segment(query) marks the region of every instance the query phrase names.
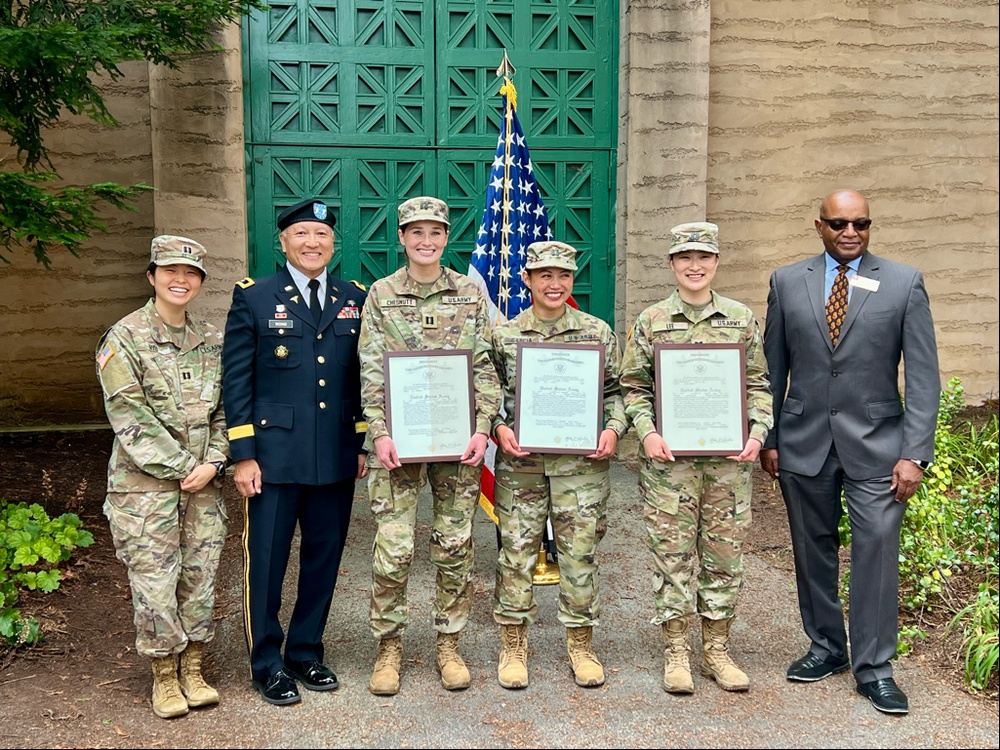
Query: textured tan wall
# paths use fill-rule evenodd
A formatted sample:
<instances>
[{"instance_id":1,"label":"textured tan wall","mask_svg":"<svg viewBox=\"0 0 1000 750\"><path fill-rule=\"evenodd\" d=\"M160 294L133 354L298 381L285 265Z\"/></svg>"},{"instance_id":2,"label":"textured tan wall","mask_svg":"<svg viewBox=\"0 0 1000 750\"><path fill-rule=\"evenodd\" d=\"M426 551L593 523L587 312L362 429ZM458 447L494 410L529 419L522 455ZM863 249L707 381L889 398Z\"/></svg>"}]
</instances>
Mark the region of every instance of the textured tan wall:
<instances>
[{"instance_id":1,"label":"textured tan wall","mask_svg":"<svg viewBox=\"0 0 1000 750\"><path fill-rule=\"evenodd\" d=\"M710 17L708 0L673 1L642 0L628 3L620 25L628 68L620 75L619 122L624 135L619 147L617 236L619 243L616 296L616 328L626 331L644 307L667 296L674 281L665 261L670 228L679 222L705 219L709 132L709 65Z\"/></svg>"},{"instance_id":2,"label":"textured tan wall","mask_svg":"<svg viewBox=\"0 0 1000 750\"><path fill-rule=\"evenodd\" d=\"M94 348L101 333L113 322L145 301L149 286L142 273L148 260L153 198L148 193L137 203L137 212L107 211L107 233L94 236L77 259L63 249L52 252L53 268L44 270L28 251L15 253L13 265L0 265L0 425L91 422L103 420L103 409L94 372ZM121 123L121 128L102 128L83 118L67 118L44 139L61 175L69 185L113 181L125 184L152 183L149 132L148 83L145 64L123 64L124 78L105 87L107 107Z\"/></svg>"},{"instance_id":3,"label":"textured tan wall","mask_svg":"<svg viewBox=\"0 0 1000 750\"><path fill-rule=\"evenodd\" d=\"M175 70L150 66L150 104L154 184L158 188L153 202L156 233L177 233L197 239L208 249L208 279L192 309L222 328L235 282L247 276L246 188L243 130L243 98L239 27L231 24L216 40L224 51L203 55Z\"/></svg>"},{"instance_id":4,"label":"textured tan wall","mask_svg":"<svg viewBox=\"0 0 1000 750\"><path fill-rule=\"evenodd\" d=\"M812 223L823 195L841 186L859 189L869 197L874 220L871 250L924 271L937 327L943 379L960 376L972 403L998 396L998 8L995 2L956 0L948 3L880 0L717 0L711 4L711 51L707 71L701 61L698 22L707 2L632 2L623 28L632 63L623 82L628 108L621 119L629 134L621 154L627 230L621 233L627 274L618 302L627 326L645 305L662 297L672 289L672 276L665 268L663 234L675 222L706 217L720 224L724 255L716 286L721 292L751 304L763 320L769 274L776 267L822 251ZM697 160L701 84L708 86L706 193L699 215L697 174L688 164Z\"/></svg>"},{"instance_id":5,"label":"textured tan wall","mask_svg":"<svg viewBox=\"0 0 1000 750\"><path fill-rule=\"evenodd\" d=\"M766 307L766 275L771 268L823 250L812 224L823 196L837 187L857 188L869 198L874 224L870 250L923 270L935 318L943 380L958 375L974 403L998 393L998 4L972 0L953 0L947 3L906 0L718 0L712 4L711 89L708 180L708 215L719 222L727 254L723 285L762 313Z\"/></svg>"},{"instance_id":6,"label":"textured tan wall","mask_svg":"<svg viewBox=\"0 0 1000 750\"><path fill-rule=\"evenodd\" d=\"M82 118L68 118L45 138L59 171L69 183L112 181L128 184L144 182L158 189L140 200L137 213L108 212L108 232L94 237L77 260L64 251L55 253L52 270L44 271L27 252L17 255L13 266L0 266L0 426L42 424L101 423L105 420L99 385L94 374L94 348L101 333L124 315L146 303L150 288L145 276L151 238L164 232L189 236L203 243L209 251L207 280L191 311L223 326L234 282L246 275L246 204L244 170L242 84L239 29L234 25L217 39L227 51L202 55L175 71L136 62L123 66L124 78L105 87L107 105L122 126L114 129L99 127Z\"/></svg>"}]
</instances>

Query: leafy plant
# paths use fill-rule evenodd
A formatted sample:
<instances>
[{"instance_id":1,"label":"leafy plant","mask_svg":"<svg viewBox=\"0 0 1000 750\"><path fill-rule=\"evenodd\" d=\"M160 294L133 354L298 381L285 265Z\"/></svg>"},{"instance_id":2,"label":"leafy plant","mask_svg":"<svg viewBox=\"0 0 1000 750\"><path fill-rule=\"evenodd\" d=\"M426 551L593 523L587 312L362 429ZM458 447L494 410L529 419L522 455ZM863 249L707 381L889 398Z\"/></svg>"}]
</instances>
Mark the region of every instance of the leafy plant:
<instances>
[{"instance_id":1,"label":"leafy plant","mask_svg":"<svg viewBox=\"0 0 1000 750\"><path fill-rule=\"evenodd\" d=\"M76 548L90 546L94 541L92 533L82 528L80 518L74 513L65 513L52 519L40 504L11 503L0 497L0 641L13 646L37 642L41 637L40 624L33 618L23 618L16 606L20 589L50 593L59 587L62 575L58 566L68 561Z\"/></svg>"},{"instance_id":2,"label":"leafy plant","mask_svg":"<svg viewBox=\"0 0 1000 750\"><path fill-rule=\"evenodd\" d=\"M0 261L11 262L5 252L27 243L39 263L50 266L50 249L62 245L76 255L84 240L93 232L105 229L99 214L104 207L128 208L141 191L152 189L147 185L125 186L109 183L51 188L58 177L42 135L67 114L82 115L101 125L118 125L104 101L101 86L124 76L118 65L128 60L142 60L174 68L192 55L219 47L213 39L222 25L236 20L253 8L263 9L267 6L257 0L189 0L177 3L152 0L18 0L0 4L0 131L8 136L17 156L17 169L0 169Z\"/></svg>"},{"instance_id":3,"label":"leafy plant","mask_svg":"<svg viewBox=\"0 0 1000 750\"><path fill-rule=\"evenodd\" d=\"M997 556L1000 549L1000 491L997 484L1000 471L1000 430L996 413L980 426L957 421L965 406L963 386L955 377L941 393L939 416L935 434L935 459L914 496L909 500L901 531L899 558L901 608L912 613L914 623L900 628L898 654L905 655L927 636L922 624L927 616L940 612L951 619L949 627L962 630L966 680L971 690L982 690L997 674ZM979 594L972 603L964 592L971 587L952 585L960 577L978 587ZM845 511L840 527L841 543L850 544L850 528ZM851 576L848 569L840 582L845 601Z\"/></svg>"},{"instance_id":4,"label":"leafy plant","mask_svg":"<svg viewBox=\"0 0 1000 750\"><path fill-rule=\"evenodd\" d=\"M960 610L948 625L949 630L959 625L963 628L962 648L964 656L966 683L972 692L986 689L992 679L997 675L1000 656L1000 640L998 640L998 620L1000 620L1000 595L998 595L997 568L995 565L992 573L979 587L976 600Z\"/></svg>"}]
</instances>

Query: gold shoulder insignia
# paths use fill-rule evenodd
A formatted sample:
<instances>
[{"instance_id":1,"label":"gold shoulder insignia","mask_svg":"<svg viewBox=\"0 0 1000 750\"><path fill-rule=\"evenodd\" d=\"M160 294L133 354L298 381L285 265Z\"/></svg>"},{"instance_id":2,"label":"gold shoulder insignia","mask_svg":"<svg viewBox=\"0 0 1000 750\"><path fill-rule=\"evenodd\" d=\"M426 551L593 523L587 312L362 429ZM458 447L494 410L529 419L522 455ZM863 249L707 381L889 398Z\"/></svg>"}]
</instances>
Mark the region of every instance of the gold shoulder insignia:
<instances>
[{"instance_id":1,"label":"gold shoulder insignia","mask_svg":"<svg viewBox=\"0 0 1000 750\"><path fill-rule=\"evenodd\" d=\"M248 277L241 281L237 282L237 286L244 289L254 286L255 282L252 278Z\"/></svg>"},{"instance_id":2,"label":"gold shoulder insignia","mask_svg":"<svg viewBox=\"0 0 1000 750\"><path fill-rule=\"evenodd\" d=\"M359 282L351 279L350 283L352 284L360 290L365 292L367 291L367 287Z\"/></svg>"}]
</instances>

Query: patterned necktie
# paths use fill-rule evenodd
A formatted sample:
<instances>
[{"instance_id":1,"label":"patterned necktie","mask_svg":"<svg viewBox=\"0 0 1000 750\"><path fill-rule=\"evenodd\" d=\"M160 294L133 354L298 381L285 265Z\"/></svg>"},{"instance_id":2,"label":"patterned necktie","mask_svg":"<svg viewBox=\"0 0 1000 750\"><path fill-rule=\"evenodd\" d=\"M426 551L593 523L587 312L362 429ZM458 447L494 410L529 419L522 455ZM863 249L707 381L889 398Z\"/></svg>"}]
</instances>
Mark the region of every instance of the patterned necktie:
<instances>
[{"instance_id":1,"label":"patterned necktie","mask_svg":"<svg viewBox=\"0 0 1000 750\"><path fill-rule=\"evenodd\" d=\"M849 269L848 265L841 264L837 266L838 273L833 283L825 310L831 340L835 348L838 342L842 325L845 319L848 303L848 282L846 274Z\"/></svg>"},{"instance_id":2,"label":"patterned necktie","mask_svg":"<svg viewBox=\"0 0 1000 750\"><path fill-rule=\"evenodd\" d=\"M318 323L320 321L322 310L319 298L319 289L320 283L318 279L312 279L307 283L311 293L310 298L309 308L312 313L315 322Z\"/></svg>"}]
</instances>

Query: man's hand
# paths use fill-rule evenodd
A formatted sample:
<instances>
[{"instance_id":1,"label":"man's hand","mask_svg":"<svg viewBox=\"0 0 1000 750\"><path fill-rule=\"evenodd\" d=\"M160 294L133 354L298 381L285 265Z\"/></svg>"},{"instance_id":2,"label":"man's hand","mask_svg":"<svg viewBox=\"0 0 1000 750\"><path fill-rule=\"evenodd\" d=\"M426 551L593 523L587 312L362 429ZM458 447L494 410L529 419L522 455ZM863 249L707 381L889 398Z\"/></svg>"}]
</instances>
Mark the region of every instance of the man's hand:
<instances>
[{"instance_id":1,"label":"man's hand","mask_svg":"<svg viewBox=\"0 0 1000 750\"><path fill-rule=\"evenodd\" d=\"M261 492L262 488L262 477L260 467L256 460L251 458L238 461L235 465L233 477L238 490L243 497L249 498Z\"/></svg>"},{"instance_id":2,"label":"man's hand","mask_svg":"<svg viewBox=\"0 0 1000 750\"><path fill-rule=\"evenodd\" d=\"M360 480L367 476L368 472L368 468L366 462L367 458L367 454L361 453L358 456L358 467L356 476L356 480Z\"/></svg>"},{"instance_id":3,"label":"man's hand","mask_svg":"<svg viewBox=\"0 0 1000 750\"><path fill-rule=\"evenodd\" d=\"M912 461L908 459L900 459L896 464L893 470L893 477L890 489L895 491L895 502L906 502L917 490L922 480L923 470Z\"/></svg>"},{"instance_id":4,"label":"man's hand","mask_svg":"<svg viewBox=\"0 0 1000 750\"><path fill-rule=\"evenodd\" d=\"M779 462L778 451L775 447L770 449L764 449L760 451L760 459L761 465L765 472L775 479L779 478Z\"/></svg>"},{"instance_id":5,"label":"man's hand","mask_svg":"<svg viewBox=\"0 0 1000 750\"><path fill-rule=\"evenodd\" d=\"M674 457L661 435L655 431L649 433L644 437L642 442L646 456L652 460L665 461L675 461Z\"/></svg>"},{"instance_id":6,"label":"man's hand","mask_svg":"<svg viewBox=\"0 0 1000 750\"><path fill-rule=\"evenodd\" d=\"M403 465L400 461L393 441L389 435L384 435L374 440L374 445L379 463L386 469L390 471Z\"/></svg>"},{"instance_id":7,"label":"man's hand","mask_svg":"<svg viewBox=\"0 0 1000 750\"><path fill-rule=\"evenodd\" d=\"M186 477L180 483L180 490L187 492L197 492L204 488L217 475L217 470L215 465L211 463L206 463L198 466Z\"/></svg>"},{"instance_id":8,"label":"man's hand","mask_svg":"<svg viewBox=\"0 0 1000 750\"><path fill-rule=\"evenodd\" d=\"M460 462L466 465L477 466L482 462L485 457L488 441L487 435L483 433L475 433L472 437Z\"/></svg>"},{"instance_id":9,"label":"man's hand","mask_svg":"<svg viewBox=\"0 0 1000 750\"><path fill-rule=\"evenodd\" d=\"M752 463L757 460L762 444L758 439L750 437L747 441L741 453L737 455L727 456L727 459L739 462L748 462Z\"/></svg>"},{"instance_id":10,"label":"man's hand","mask_svg":"<svg viewBox=\"0 0 1000 750\"><path fill-rule=\"evenodd\" d=\"M495 431L496 438L499 446L505 453L518 457L524 457L530 455L530 452L521 449L516 439L514 431L506 425L499 425Z\"/></svg>"},{"instance_id":11,"label":"man's hand","mask_svg":"<svg viewBox=\"0 0 1000 750\"><path fill-rule=\"evenodd\" d=\"M587 455L587 458L600 460L607 458L614 454L617 446L618 436L617 431L607 428L602 431L599 440L599 444L595 453Z\"/></svg>"}]
</instances>

